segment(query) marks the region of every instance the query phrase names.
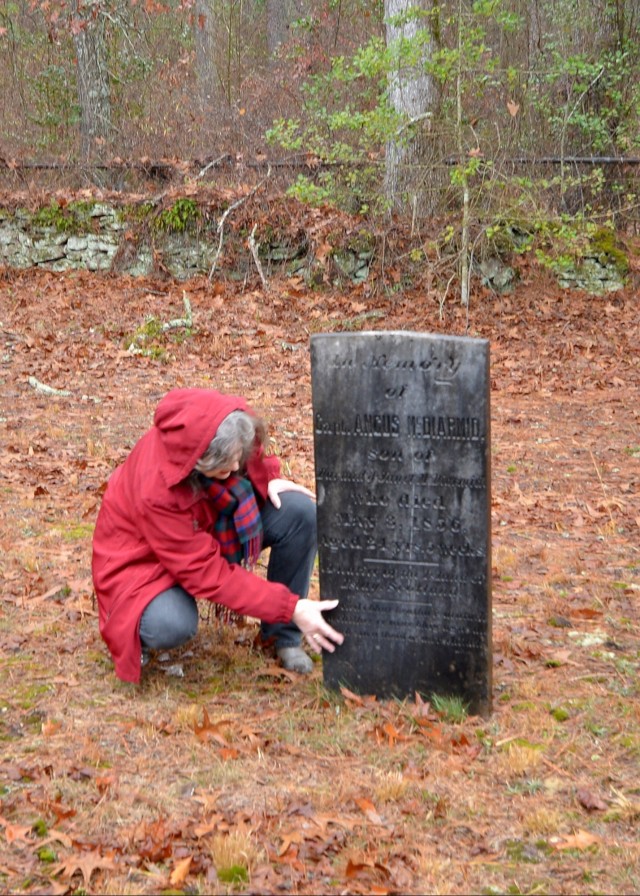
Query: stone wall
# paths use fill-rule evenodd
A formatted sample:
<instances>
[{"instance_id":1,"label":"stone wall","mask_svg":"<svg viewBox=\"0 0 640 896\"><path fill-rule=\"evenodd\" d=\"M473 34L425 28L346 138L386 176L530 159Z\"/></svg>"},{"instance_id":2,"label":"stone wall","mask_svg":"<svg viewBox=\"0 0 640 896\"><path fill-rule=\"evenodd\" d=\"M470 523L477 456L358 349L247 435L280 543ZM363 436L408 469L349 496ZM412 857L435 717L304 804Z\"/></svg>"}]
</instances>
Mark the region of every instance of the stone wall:
<instances>
[{"instance_id":1,"label":"stone wall","mask_svg":"<svg viewBox=\"0 0 640 896\"><path fill-rule=\"evenodd\" d=\"M209 273L218 261L221 245L215 222L196 227L177 217L178 231L166 226L158 227L158 211L152 203L140 204L135 208L118 207L105 202L91 201L58 205L54 203L38 211L0 209L0 265L18 269L40 267L59 272L81 269L129 274L135 276L149 275L160 269L179 280ZM314 259L307 236L272 238L257 246L258 256L270 274L274 268L301 274L312 284L316 276L360 282L368 278L375 252L373 237L354 232L328 255L323 251L321 260ZM574 263L564 264L556 270L559 284L566 288L577 287L593 294L599 294L623 288L628 271L628 263L620 249L595 245L592 252L587 251ZM489 258L482 263L476 274L497 293L516 289L517 271L500 258ZM225 273L238 279L246 276L253 264L244 239L236 237L236 268ZM229 229L225 234L225 247L233 242L234 236ZM615 241L614 234L608 234L608 241ZM147 220L140 208L147 210Z\"/></svg>"},{"instance_id":2,"label":"stone wall","mask_svg":"<svg viewBox=\"0 0 640 896\"><path fill-rule=\"evenodd\" d=\"M116 271L136 276L151 274L160 257L163 265L177 279L184 279L209 270L215 255L215 246L189 233L159 235L152 240L134 232L120 209L103 203L96 203L84 207L82 216L75 216L71 224L62 216L56 221L42 221L43 216L20 210L10 213L0 209L0 264L19 269L39 267L58 272L79 269L94 271Z\"/></svg>"}]
</instances>

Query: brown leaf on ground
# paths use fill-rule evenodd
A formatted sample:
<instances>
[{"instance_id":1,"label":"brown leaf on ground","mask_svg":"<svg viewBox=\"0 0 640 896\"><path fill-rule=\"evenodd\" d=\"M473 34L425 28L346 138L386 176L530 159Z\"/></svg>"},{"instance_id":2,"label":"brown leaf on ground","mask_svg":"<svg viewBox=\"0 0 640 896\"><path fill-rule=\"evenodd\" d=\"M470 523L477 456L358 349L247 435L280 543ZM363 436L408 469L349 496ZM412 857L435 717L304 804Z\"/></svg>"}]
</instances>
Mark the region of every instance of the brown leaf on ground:
<instances>
[{"instance_id":1,"label":"brown leaf on ground","mask_svg":"<svg viewBox=\"0 0 640 896\"><path fill-rule=\"evenodd\" d=\"M605 810L608 808L608 804L601 798L588 789L584 788L580 788L576 794L578 801L583 807L589 811L598 810Z\"/></svg>"},{"instance_id":2,"label":"brown leaf on ground","mask_svg":"<svg viewBox=\"0 0 640 896\"><path fill-rule=\"evenodd\" d=\"M229 748L229 743L227 737L227 733L230 727L230 722L227 720L221 720L217 722L212 722L209 717L206 707L203 707L203 716L202 725L194 720L194 730L198 739L204 742L210 739L212 739L225 748Z\"/></svg>"},{"instance_id":3,"label":"brown leaf on ground","mask_svg":"<svg viewBox=\"0 0 640 896\"><path fill-rule=\"evenodd\" d=\"M32 826L28 826L6 823L4 829L4 835L8 845L17 841L29 842L33 835L33 831Z\"/></svg>"},{"instance_id":4,"label":"brown leaf on ground","mask_svg":"<svg viewBox=\"0 0 640 896\"><path fill-rule=\"evenodd\" d=\"M378 825L383 825L384 823L381 817L378 813L373 803L366 798L355 798L354 801L358 807L369 821L373 824Z\"/></svg>"},{"instance_id":5,"label":"brown leaf on ground","mask_svg":"<svg viewBox=\"0 0 640 896\"><path fill-rule=\"evenodd\" d=\"M172 886L177 887L182 886L188 876L193 860L193 856L187 856L187 857L178 862L173 869L170 875L170 882Z\"/></svg>"},{"instance_id":6,"label":"brown leaf on ground","mask_svg":"<svg viewBox=\"0 0 640 896\"><path fill-rule=\"evenodd\" d=\"M85 887L89 888L91 884L91 879L94 873L101 870L112 871L116 869L116 864L112 858L107 856L103 856L97 848L89 853L73 856L53 867L52 871L54 875L62 875L63 877L71 879L77 872L81 872Z\"/></svg>"},{"instance_id":7,"label":"brown leaf on ground","mask_svg":"<svg viewBox=\"0 0 640 896\"><path fill-rule=\"evenodd\" d=\"M299 673L288 670L281 666L273 665L257 670L255 673L256 678L265 677L272 677L280 679L284 678L293 682L299 680Z\"/></svg>"},{"instance_id":8,"label":"brown leaf on ground","mask_svg":"<svg viewBox=\"0 0 640 896\"><path fill-rule=\"evenodd\" d=\"M377 703L377 698L373 695L364 695L362 696L353 692L344 686L340 686L340 692L347 702L361 707L370 706Z\"/></svg>"},{"instance_id":9,"label":"brown leaf on ground","mask_svg":"<svg viewBox=\"0 0 640 896\"><path fill-rule=\"evenodd\" d=\"M574 834L565 836L557 842L552 843L554 849L559 851L576 849L581 851L589 849L603 842L600 837L585 830L577 830Z\"/></svg>"}]
</instances>

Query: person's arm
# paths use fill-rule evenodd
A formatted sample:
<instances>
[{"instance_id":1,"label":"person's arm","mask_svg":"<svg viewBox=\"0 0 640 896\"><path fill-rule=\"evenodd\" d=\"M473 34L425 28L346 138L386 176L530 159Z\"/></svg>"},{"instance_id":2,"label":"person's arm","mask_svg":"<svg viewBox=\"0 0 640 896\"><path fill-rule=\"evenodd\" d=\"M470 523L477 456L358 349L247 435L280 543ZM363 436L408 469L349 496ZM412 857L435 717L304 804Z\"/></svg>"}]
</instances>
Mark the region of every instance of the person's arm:
<instances>
[{"instance_id":1,"label":"person's arm","mask_svg":"<svg viewBox=\"0 0 640 896\"><path fill-rule=\"evenodd\" d=\"M196 597L222 604L242 615L252 616L267 622L290 622L298 597L283 584L268 581L237 564L230 564L222 555L219 544L211 533L195 528L191 512L157 502L144 507L138 519L138 528L144 540L157 559L158 564L165 570L189 593Z\"/></svg>"}]
</instances>

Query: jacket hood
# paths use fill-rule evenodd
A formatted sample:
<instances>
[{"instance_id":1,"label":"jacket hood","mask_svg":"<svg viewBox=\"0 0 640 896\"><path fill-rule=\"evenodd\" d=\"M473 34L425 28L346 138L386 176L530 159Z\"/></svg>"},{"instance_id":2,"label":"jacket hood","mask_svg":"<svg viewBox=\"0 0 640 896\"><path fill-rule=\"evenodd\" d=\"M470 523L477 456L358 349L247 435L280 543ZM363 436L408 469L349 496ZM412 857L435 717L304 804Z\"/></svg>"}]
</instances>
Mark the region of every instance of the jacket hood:
<instances>
[{"instance_id":1,"label":"jacket hood","mask_svg":"<svg viewBox=\"0 0 640 896\"><path fill-rule=\"evenodd\" d=\"M183 480L191 473L200 457L204 454L223 419L235 410L252 411L242 397L223 394L214 390L204 389L175 389L166 394L157 407L154 417L154 423L164 460L162 464L162 473L168 487L172 487Z\"/></svg>"}]
</instances>

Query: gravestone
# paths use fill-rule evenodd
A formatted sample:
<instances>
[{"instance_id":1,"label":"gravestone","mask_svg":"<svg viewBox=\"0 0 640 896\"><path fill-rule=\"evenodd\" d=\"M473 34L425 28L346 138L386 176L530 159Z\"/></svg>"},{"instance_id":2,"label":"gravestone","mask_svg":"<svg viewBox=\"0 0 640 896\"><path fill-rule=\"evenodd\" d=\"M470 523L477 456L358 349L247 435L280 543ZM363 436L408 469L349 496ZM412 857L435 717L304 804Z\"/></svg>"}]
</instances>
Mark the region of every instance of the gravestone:
<instances>
[{"instance_id":1,"label":"gravestone","mask_svg":"<svg viewBox=\"0 0 640 896\"><path fill-rule=\"evenodd\" d=\"M491 705L490 463L489 346L487 340L396 331L390 332L320 334L310 337L318 528L320 592L322 599L339 598L340 604L326 618L345 635L344 644L323 657L324 684L382 698L441 695L462 697L472 713L489 714Z\"/></svg>"}]
</instances>

